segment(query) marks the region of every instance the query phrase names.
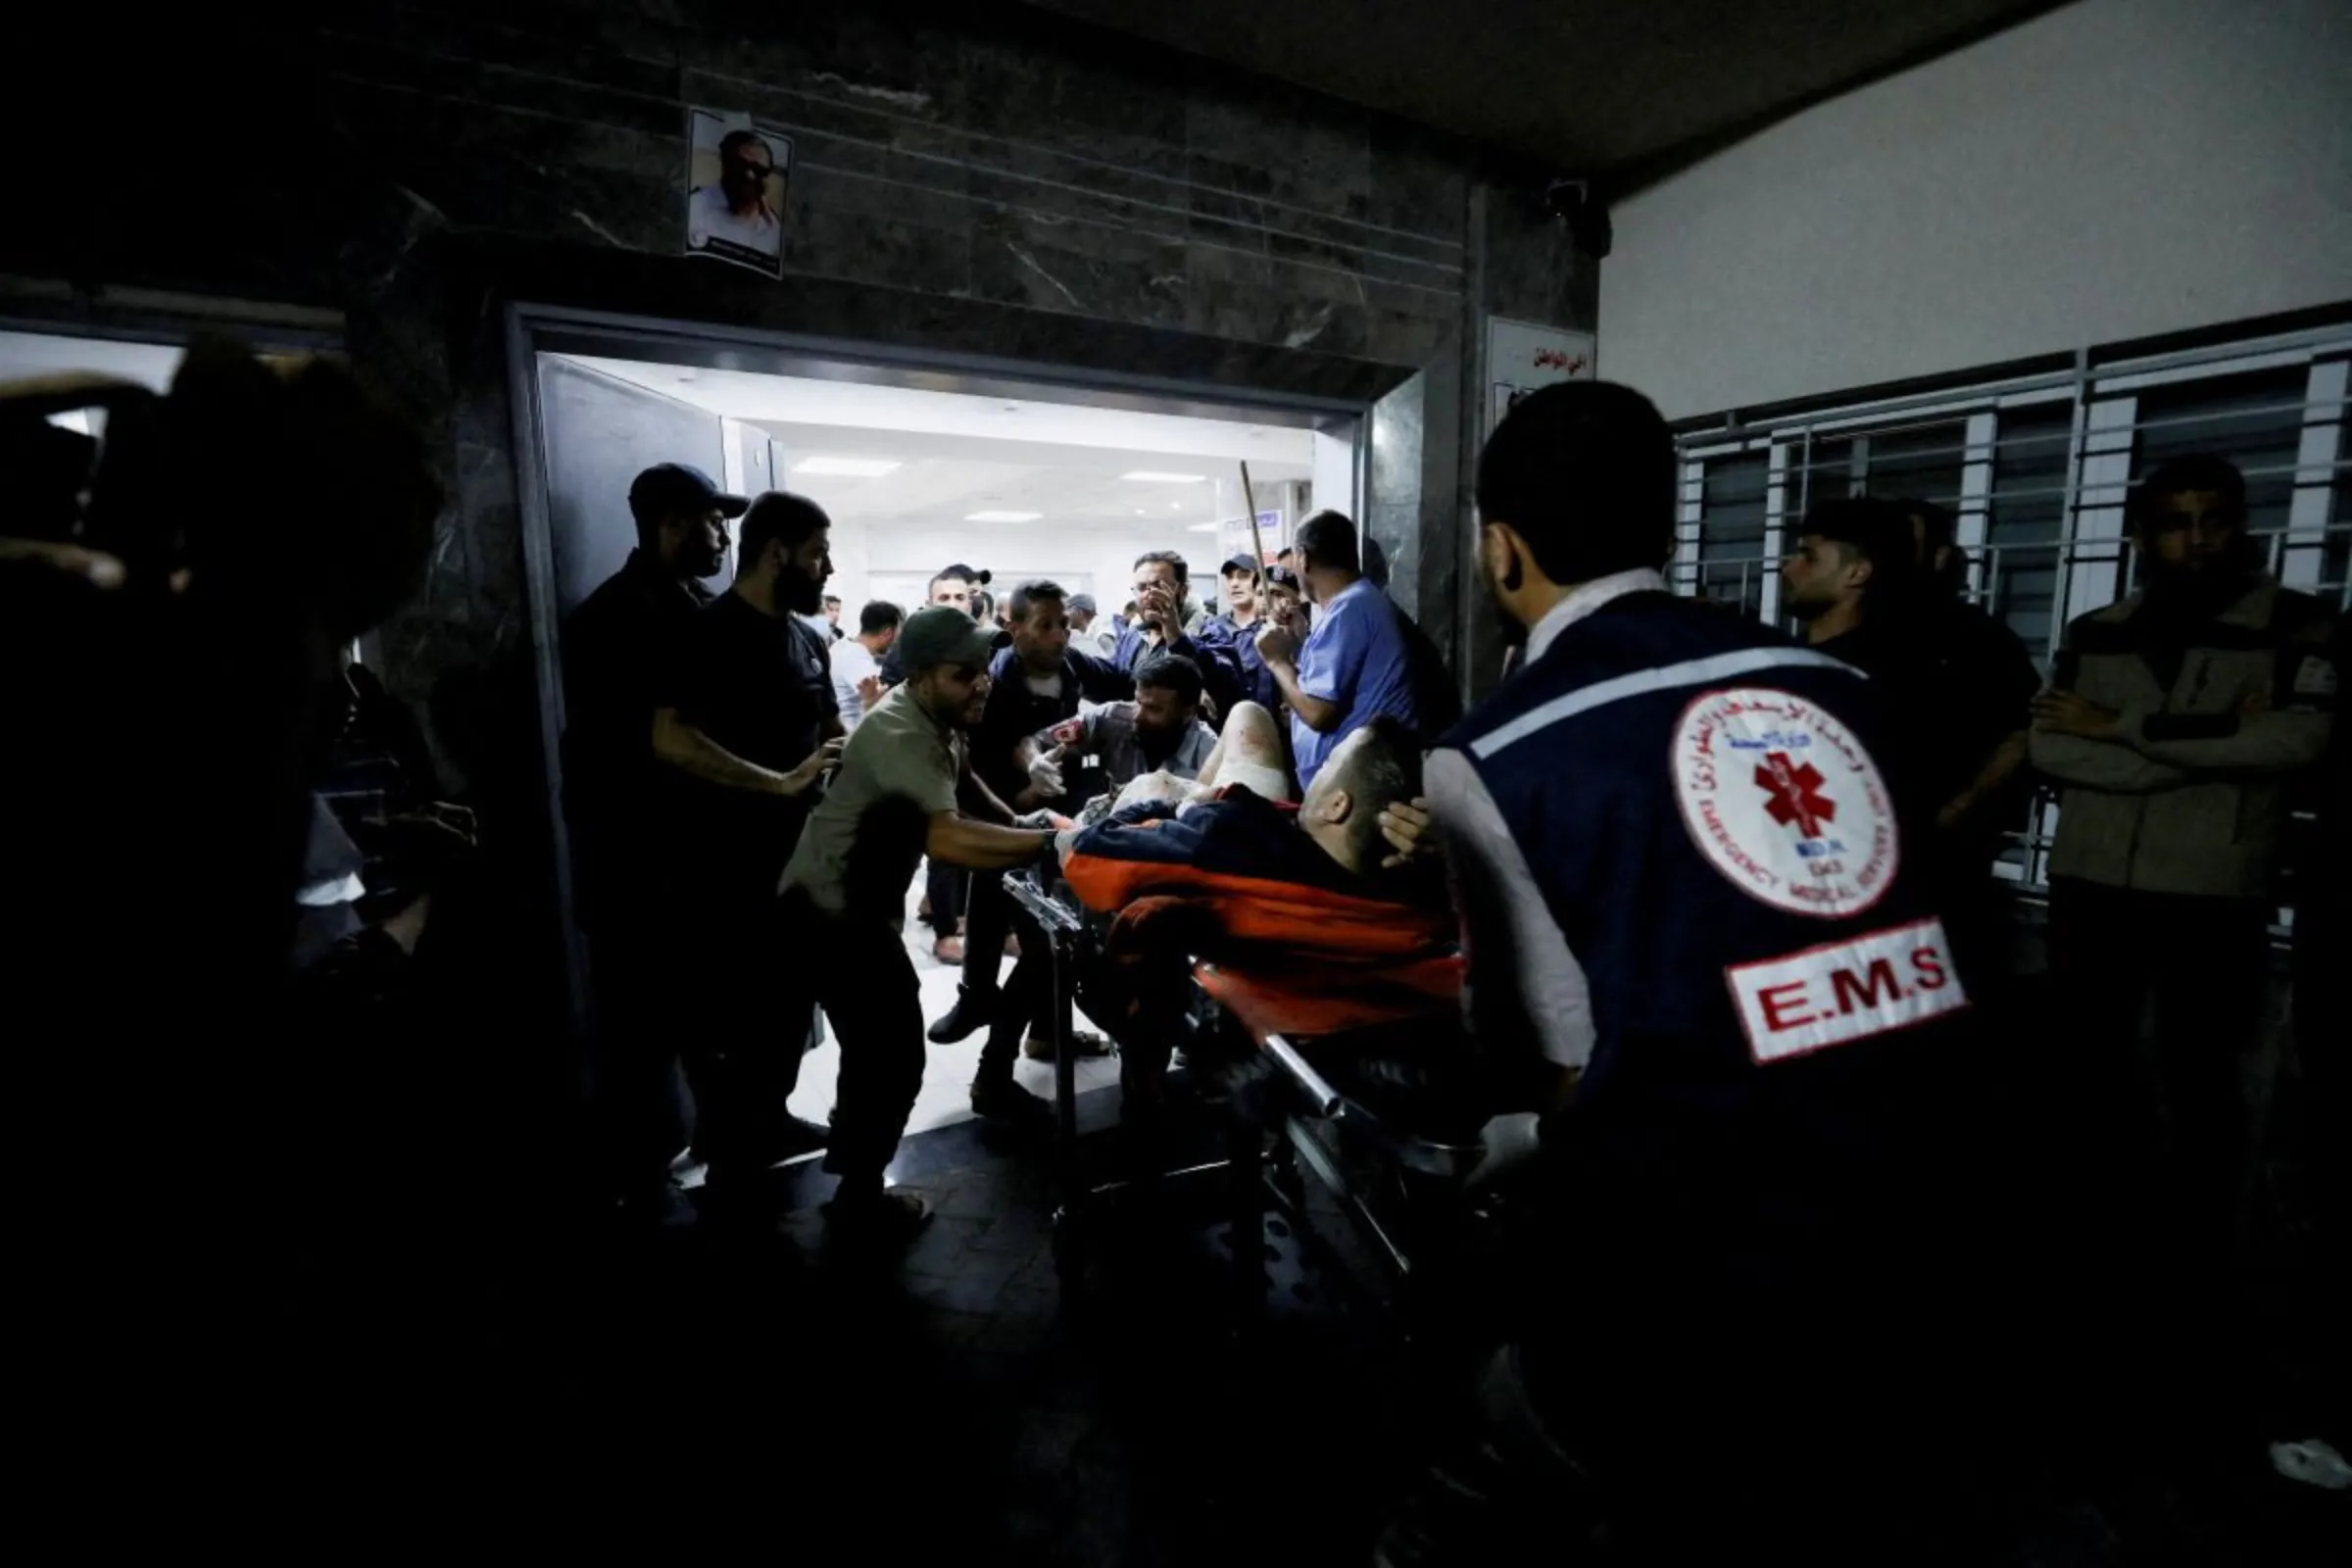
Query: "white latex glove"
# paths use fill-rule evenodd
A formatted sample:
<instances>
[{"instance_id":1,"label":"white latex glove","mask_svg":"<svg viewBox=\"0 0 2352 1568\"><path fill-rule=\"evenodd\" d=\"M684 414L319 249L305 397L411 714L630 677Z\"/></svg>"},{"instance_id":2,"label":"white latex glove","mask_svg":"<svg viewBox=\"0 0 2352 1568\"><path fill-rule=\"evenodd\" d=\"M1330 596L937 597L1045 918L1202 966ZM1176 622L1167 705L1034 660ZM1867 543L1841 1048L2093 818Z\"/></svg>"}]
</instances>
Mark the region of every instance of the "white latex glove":
<instances>
[{"instance_id":1,"label":"white latex glove","mask_svg":"<svg viewBox=\"0 0 2352 1568\"><path fill-rule=\"evenodd\" d=\"M1500 1175L1532 1158L1540 1150L1539 1115L1532 1112L1508 1113L1492 1118L1482 1130L1483 1156L1466 1180L1466 1186L1473 1190L1489 1186Z\"/></svg>"},{"instance_id":2,"label":"white latex glove","mask_svg":"<svg viewBox=\"0 0 2352 1568\"><path fill-rule=\"evenodd\" d=\"M1065 792L1065 786L1059 765L1065 755L1065 749L1059 745L1037 754L1027 768L1030 787L1039 799L1059 799Z\"/></svg>"}]
</instances>

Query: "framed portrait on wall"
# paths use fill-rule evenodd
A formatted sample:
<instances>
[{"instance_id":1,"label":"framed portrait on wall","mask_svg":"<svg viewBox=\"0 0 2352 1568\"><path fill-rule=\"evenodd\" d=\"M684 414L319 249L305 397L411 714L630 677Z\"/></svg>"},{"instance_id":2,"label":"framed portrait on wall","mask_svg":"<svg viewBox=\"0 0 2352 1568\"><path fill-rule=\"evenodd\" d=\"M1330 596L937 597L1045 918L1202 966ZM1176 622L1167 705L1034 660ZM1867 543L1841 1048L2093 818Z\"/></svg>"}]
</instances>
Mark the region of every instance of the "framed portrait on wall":
<instances>
[{"instance_id":1,"label":"framed portrait on wall","mask_svg":"<svg viewBox=\"0 0 2352 1568\"><path fill-rule=\"evenodd\" d=\"M782 220L793 154L792 138L772 126L755 123L748 116L704 108L689 109L689 157L685 179L684 252L755 270L772 278L782 276Z\"/></svg>"}]
</instances>

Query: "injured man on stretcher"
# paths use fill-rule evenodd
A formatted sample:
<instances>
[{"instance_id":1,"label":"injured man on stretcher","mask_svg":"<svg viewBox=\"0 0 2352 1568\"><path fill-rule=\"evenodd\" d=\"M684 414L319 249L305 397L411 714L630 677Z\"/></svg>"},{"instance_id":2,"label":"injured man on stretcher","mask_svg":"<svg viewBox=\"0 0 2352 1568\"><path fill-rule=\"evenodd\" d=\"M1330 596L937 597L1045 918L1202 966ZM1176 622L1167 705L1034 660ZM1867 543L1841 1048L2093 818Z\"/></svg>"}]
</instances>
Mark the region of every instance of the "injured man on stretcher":
<instances>
[{"instance_id":1,"label":"injured man on stretcher","mask_svg":"<svg viewBox=\"0 0 2352 1568\"><path fill-rule=\"evenodd\" d=\"M1149 1145L1161 1116L1168 1057L1179 1046L1200 1066L1188 1019L1195 961L1217 980L1209 989L1259 1037L1271 1031L1307 1041L1405 1025L1458 1045L1460 972L1455 920L1438 871L1429 859L1396 855L1380 821L1383 810L1418 796L1422 757L1416 740L1394 720L1376 720L1344 740L1298 806L1259 791L1289 792L1270 713L1246 703L1232 716L1221 751L1197 782L1150 774L1128 784L1107 815L1062 835L1062 873L1071 891L1092 912L1113 916L1103 941L1104 970L1080 1000L1121 1043L1122 1118L1134 1144Z\"/></svg>"}]
</instances>

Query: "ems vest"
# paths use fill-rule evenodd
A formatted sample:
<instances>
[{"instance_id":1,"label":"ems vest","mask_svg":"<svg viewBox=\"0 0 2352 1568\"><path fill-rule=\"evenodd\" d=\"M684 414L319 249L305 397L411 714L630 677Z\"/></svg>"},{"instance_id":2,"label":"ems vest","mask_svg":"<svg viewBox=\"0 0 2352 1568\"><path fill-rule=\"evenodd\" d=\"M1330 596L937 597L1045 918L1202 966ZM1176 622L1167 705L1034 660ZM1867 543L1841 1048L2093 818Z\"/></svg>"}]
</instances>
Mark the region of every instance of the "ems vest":
<instances>
[{"instance_id":1,"label":"ems vest","mask_svg":"<svg viewBox=\"0 0 2352 1568\"><path fill-rule=\"evenodd\" d=\"M1590 988L1595 1041L1560 1142L1611 1168L1613 1191L1670 1203L1729 1235L1761 1218L1826 1218L1875 1178L1880 1156L1908 1137L1909 1105L1937 1070L1937 1028L1968 1005L1939 922L1925 905L1927 870L1904 846L1895 790L1873 751L1874 702L1862 674L1746 619L1656 592L1621 597L1575 623L1446 739L1469 758L1511 831Z\"/></svg>"}]
</instances>

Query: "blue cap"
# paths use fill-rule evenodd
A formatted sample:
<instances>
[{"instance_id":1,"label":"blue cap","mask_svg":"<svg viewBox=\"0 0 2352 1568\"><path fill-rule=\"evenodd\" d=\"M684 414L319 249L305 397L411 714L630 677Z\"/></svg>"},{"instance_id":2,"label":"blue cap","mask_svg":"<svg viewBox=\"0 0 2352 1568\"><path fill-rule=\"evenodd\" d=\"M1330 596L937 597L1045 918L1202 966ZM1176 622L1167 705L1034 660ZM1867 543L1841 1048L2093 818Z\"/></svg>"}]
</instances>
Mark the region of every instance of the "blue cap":
<instances>
[{"instance_id":1,"label":"blue cap","mask_svg":"<svg viewBox=\"0 0 2352 1568\"><path fill-rule=\"evenodd\" d=\"M740 517L752 503L745 497L727 494L704 471L684 464L664 463L642 470L632 482L628 499L633 514L654 517L700 514L715 508L726 518Z\"/></svg>"}]
</instances>

